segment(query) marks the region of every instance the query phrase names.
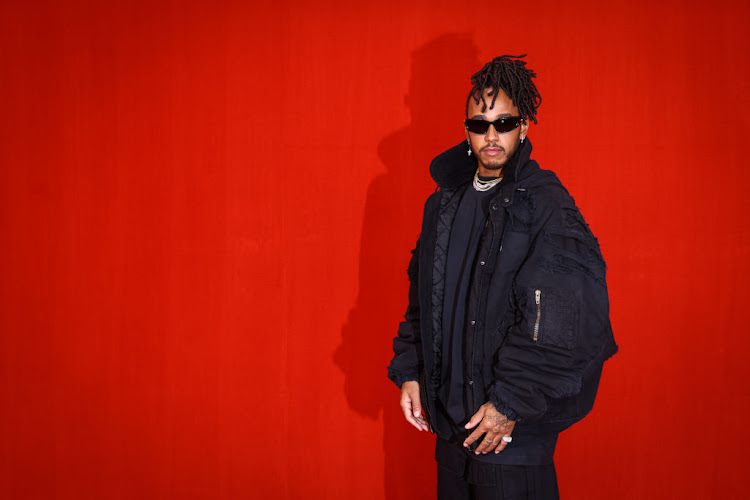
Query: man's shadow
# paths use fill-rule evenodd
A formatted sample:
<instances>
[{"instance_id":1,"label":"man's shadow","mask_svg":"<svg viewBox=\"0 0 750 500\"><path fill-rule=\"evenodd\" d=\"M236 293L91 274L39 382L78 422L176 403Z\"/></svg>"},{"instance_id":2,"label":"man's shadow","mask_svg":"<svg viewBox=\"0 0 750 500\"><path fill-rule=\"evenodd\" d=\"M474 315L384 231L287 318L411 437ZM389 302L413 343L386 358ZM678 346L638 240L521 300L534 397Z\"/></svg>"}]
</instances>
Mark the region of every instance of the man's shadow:
<instances>
[{"instance_id":1,"label":"man's shadow","mask_svg":"<svg viewBox=\"0 0 750 500\"><path fill-rule=\"evenodd\" d=\"M400 391L387 378L386 368L392 356L392 341L407 305L408 281L406 271L412 249L419 234L424 201L436 188L429 174L429 163L436 155L464 139L462 122L469 88L469 76L479 70L478 50L469 36L457 34L445 34L413 51L409 87L405 102L410 112L411 124L385 137L378 145L378 154L388 171L372 180L368 189L362 231L358 297L342 329L342 342L334 354L334 361L345 373L345 392L349 405L361 415L375 420L383 410L386 499L434 498L436 494L436 467L433 459L434 439L407 423L399 406Z\"/></svg>"}]
</instances>

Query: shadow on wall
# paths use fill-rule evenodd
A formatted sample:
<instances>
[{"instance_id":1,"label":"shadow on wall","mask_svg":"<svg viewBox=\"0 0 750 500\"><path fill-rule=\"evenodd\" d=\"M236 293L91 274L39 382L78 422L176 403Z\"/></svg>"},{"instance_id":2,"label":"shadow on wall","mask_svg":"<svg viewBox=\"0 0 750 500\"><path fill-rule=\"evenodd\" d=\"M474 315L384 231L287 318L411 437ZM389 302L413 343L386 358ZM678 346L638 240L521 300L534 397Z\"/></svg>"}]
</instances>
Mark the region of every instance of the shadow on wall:
<instances>
[{"instance_id":1,"label":"shadow on wall","mask_svg":"<svg viewBox=\"0 0 750 500\"><path fill-rule=\"evenodd\" d=\"M429 163L436 155L464 139L463 124L466 97L470 89L469 77L480 69L478 50L468 35L445 34L413 51L408 95L404 98L412 119L409 125L385 137L379 144L378 153L388 171L372 181L368 189L362 231L358 298L342 329L342 342L334 354L334 361L345 373L345 394L352 409L365 417L376 419L382 409L384 422L385 490L387 499L435 498L434 440L425 433L420 433L405 421L399 406L400 391L387 377L386 368L392 355L392 341L407 304L407 288L406 271L410 255L408 250L413 248L419 233L424 200L436 187L429 175Z\"/></svg>"}]
</instances>

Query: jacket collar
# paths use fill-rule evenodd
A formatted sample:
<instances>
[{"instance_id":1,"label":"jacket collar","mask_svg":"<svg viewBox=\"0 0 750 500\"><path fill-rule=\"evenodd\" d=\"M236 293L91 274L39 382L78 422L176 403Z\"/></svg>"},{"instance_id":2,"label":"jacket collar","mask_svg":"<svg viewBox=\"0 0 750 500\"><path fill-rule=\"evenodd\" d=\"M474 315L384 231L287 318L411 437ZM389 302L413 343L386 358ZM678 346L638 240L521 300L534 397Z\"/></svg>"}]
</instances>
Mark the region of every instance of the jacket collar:
<instances>
[{"instance_id":1,"label":"jacket collar","mask_svg":"<svg viewBox=\"0 0 750 500\"><path fill-rule=\"evenodd\" d=\"M471 181L477 169L477 161L475 156L467 156L467 144L465 140L461 143L442 153L433 159L430 166L430 174L441 189L453 189ZM511 184L515 182L524 167L530 163L530 156L532 148L531 142L527 137L511 164L504 169L504 177L503 184Z\"/></svg>"}]
</instances>

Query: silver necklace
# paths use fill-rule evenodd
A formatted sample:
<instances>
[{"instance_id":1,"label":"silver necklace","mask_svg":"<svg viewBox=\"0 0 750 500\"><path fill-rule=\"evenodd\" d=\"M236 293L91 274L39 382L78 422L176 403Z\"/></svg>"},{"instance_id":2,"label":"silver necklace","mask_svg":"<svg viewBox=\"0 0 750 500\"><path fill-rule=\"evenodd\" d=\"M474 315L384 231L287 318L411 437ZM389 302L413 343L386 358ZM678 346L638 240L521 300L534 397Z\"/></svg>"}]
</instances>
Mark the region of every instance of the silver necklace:
<instances>
[{"instance_id":1,"label":"silver necklace","mask_svg":"<svg viewBox=\"0 0 750 500\"><path fill-rule=\"evenodd\" d=\"M478 170L477 168L473 181L473 186L476 191L482 192L487 191L496 185L501 182L503 177L501 176L489 181L479 179Z\"/></svg>"}]
</instances>

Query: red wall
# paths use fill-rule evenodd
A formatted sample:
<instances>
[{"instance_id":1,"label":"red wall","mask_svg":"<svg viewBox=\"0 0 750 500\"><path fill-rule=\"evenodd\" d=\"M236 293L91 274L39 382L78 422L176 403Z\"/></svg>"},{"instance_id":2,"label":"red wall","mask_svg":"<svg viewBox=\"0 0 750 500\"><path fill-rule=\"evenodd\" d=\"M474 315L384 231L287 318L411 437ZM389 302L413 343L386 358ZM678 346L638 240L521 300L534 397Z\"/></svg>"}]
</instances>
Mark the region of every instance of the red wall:
<instances>
[{"instance_id":1,"label":"red wall","mask_svg":"<svg viewBox=\"0 0 750 500\"><path fill-rule=\"evenodd\" d=\"M392 337L406 304L406 264L419 229L422 201L435 188L426 168L432 156L463 139L461 122L469 75L495 55L527 53L543 97L538 124L529 131L540 165L555 170L577 199L608 260L613 326L622 351L607 365L596 408L588 419L561 437L556 461L564 498L737 498L750 493L746 482L749 402L747 312L750 244L748 146L750 7L746 1L615 1L496 3L279 1L271 2L79 2L0 1L0 497L9 499L232 498L430 498L435 490L431 439L402 422L396 388L385 378Z\"/></svg>"}]
</instances>

